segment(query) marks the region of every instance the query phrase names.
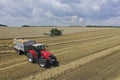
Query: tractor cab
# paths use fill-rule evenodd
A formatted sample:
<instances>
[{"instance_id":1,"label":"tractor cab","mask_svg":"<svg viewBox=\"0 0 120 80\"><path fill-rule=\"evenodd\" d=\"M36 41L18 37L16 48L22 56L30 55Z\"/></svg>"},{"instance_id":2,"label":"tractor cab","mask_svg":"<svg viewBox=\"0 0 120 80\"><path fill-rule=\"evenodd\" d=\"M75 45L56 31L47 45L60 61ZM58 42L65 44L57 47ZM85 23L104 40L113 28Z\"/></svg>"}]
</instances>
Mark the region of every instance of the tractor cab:
<instances>
[{"instance_id":1,"label":"tractor cab","mask_svg":"<svg viewBox=\"0 0 120 80\"><path fill-rule=\"evenodd\" d=\"M46 51L45 48L46 46L43 44L37 43L39 44L33 44L32 46L32 50L34 50L35 51L37 56L41 56L42 51Z\"/></svg>"},{"instance_id":2,"label":"tractor cab","mask_svg":"<svg viewBox=\"0 0 120 80\"><path fill-rule=\"evenodd\" d=\"M34 44L32 45L33 49L39 50L37 51L45 50L45 45L43 44Z\"/></svg>"}]
</instances>

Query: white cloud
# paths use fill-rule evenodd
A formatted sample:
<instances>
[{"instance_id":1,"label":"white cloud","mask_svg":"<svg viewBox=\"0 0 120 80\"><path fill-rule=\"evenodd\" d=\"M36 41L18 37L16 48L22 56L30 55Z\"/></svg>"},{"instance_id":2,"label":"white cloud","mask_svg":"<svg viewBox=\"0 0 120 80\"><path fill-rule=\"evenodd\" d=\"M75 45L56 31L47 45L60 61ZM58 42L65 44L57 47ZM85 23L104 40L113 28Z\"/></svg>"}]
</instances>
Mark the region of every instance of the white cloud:
<instances>
[{"instance_id":1,"label":"white cloud","mask_svg":"<svg viewBox=\"0 0 120 80\"><path fill-rule=\"evenodd\" d=\"M95 25L95 23L94 22L90 20L86 20L85 25Z\"/></svg>"},{"instance_id":2,"label":"white cloud","mask_svg":"<svg viewBox=\"0 0 120 80\"><path fill-rule=\"evenodd\" d=\"M80 17L79 22L83 22L83 18L81 18Z\"/></svg>"},{"instance_id":3,"label":"white cloud","mask_svg":"<svg viewBox=\"0 0 120 80\"><path fill-rule=\"evenodd\" d=\"M119 2L119 0L113 0L113 2Z\"/></svg>"},{"instance_id":4,"label":"white cloud","mask_svg":"<svg viewBox=\"0 0 120 80\"><path fill-rule=\"evenodd\" d=\"M58 0L42 0L39 2L47 5L48 5L52 8L64 11L65 12L69 10L70 10L70 6L64 3L62 3Z\"/></svg>"},{"instance_id":5,"label":"white cloud","mask_svg":"<svg viewBox=\"0 0 120 80\"><path fill-rule=\"evenodd\" d=\"M51 0L50 3L54 8L59 9L63 9L61 10L65 11L69 10L69 6L67 4L63 4L56 0Z\"/></svg>"},{"instance_id":6,"label":"white cloud","mask_svg":"<svg viewBox=\"0 0 120 80\"><path fill-rule=\"evenodd\" d=\"M78 20L78 16L77 15L73 15L75 16L72 16L72 21L71 19L72 24L77 24Z\"/></svg>"},{"instance_id":7,"label":"white cloud","mask_svg":"<svg viewBox=\"0 0 120 80\"><path fill-rule=\"evenodd\" d=\"M52 13L49 11L48 11L44 13L44 15L50 18L51 16L51 18L55 18L56 16Z\"/></svg>"},{"instance_id":8,"label":"white cloud","mask_svg":"<svg viewBox=\"0 0 120 80\"><path fill-rule=\"evenodd\" d=\"M112 17L108 19L100 20L94 21L90 20L86 20L85 23L85 25L99 25L112 26L120 26L120 16L116 17Z\"/></svg>"},{"instance_id":9,"label":"white cloud","mask_svg":"<svg viewBox=\"0 0 120 80\"><path fill-rule=\"evenodd\" d=\"M34 8L32 11L33 16L38 16L43 15L44 12L42 8Z\"/></svg>"},{"instance_id":10,"label":"white cloud","mask_svg":"<svg viewBox=\"0 0 120 80\"><path fill-rule=\"evenodd\" d=\"M94 10L99 10L102 6L103 5L108 1L106 0L82 0L80 7L84 8L83 9L86 8L84 9L88 9L92 8Z\"/></svg>"},{"instance_id":11,"label":"white cloud","mask_svg":"<svg viewBox=\"0 0 120 80\"><path fill-rule=\"evenodd\" d=\"M106 0L97 0L94 2L93 2L92 6L93 4L92 8L95 10L100 10L102 6L103 5L108 1Z\"/></svg>"},{"instance_id":12,"label":"white cloud","mask_svg":"<svg viewBox=\"0 0 120 80\"><path fill-rule=\"evenodd\" d=\"M81 16L79 20L79 25L84 25L84 20Z\"/></svg>"},{"instance_id":13,"label":"white cloud","mask_svg":"<svg viewBox=\"0 0 120 80\"><path fill-rule=\"evenodd\" d=\"M96 4L95 3L92 7L93 10L100 10L100 6L99 6Z\"/></svg>"},{"instance_id":14,"label":"white cloud","mask_svg":"<svg viewBox=\"0 0 120 80\"><path fill-rule=\"evenodd\" d=\"M116 17L111 17L111 18L104 21L103 24L108 25L114 25L119 26L120 24L120 16Z\"/></svg>"},{"instance_id":15,"label":"white cloud","mask_svg":"<svg viewBox=\"0 0 120 80\"><path fill-rule=\"evenodd\" d=\"M6 24L9 25L13 25L13 26L26 24L37 25L48 25L52 24L57 25L57 24L62 25L69 25L73 24L73 23L77 25L90 24L98 24L100 25L104 23L105 25L108 24L115 24L115 21L119 26L120 24L120 23L118 23L120 21L118 16L120 16L120 8L119 3L120 5L120 0L73 0L75 1L71 0L0 0L0 10L1 10L0 14L1 20L0 18L0 23Z\"/></svg>"}]
</instances>

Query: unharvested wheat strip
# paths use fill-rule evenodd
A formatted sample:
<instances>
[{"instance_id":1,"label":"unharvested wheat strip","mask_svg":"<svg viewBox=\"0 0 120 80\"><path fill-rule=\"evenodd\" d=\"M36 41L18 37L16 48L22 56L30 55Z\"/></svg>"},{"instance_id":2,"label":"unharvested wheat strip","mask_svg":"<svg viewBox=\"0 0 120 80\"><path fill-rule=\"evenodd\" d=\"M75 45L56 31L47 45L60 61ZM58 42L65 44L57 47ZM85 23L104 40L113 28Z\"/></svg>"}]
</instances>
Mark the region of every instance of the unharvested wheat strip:
<instances>
[{"instance_id":1,"label":"unharvested wheat strip","mask_svg":"<svg viewBox=\"0 0 120 80\"><path fill-rule=\"evenodd\" d=\"M10 53L8 52L13 53L16 51L12 50L6 50L4 51L0 51L0 53Z\"/></svg>"},{"instance_id":2,"label":"unharvested wheat strip","mask_svg":"<svg viewBox=\"0 0 120 80\"><path fill-rule=\"evenodd\" d=\"M5 51L0 51L0 57L4 57L13 55L15 52L15 50L3 50Z\"/></svg>"},{"instance_id":3,"label":"unharvested wheat strip","mask_svg":"<svg viewBox=\"0 0 120 80\"><path fill-rule=\"evenodd\" d=\"M3 70L12 68L18 66L28 63L29 62L24 62L14 65L3 68L0 69L0 71Z\"/></svg>"},{"instance_id":4,"label":"unharvested wheat strip","mask_svg":"<svg viewBox=\"0 0 120 80\"><path fill-rule=\"evenodd\" d=\"M5 47L3 46L12 47L12 44L3 44L5 45L0 45L0 47Z\"/></svg>"},{"instance_id":5,"label":"unharvested wheat strip","mask_svg":"<svg viewBox=\"0 0 120 80\"><path fill-rule=\"evenodd\" d=\"M81 65L87 64L88 63L98 58L109 55L116 51L120 50L120 45L116 46L105 50L103 51L101 51L95 54L93 54L89 56L84 57L79 60L74 61L69 63L65 65L61 65L60 67L49 69L51 70L47 70L43 72L36 75L31 76L25 79L22 80L34 80L32 79L36 80L40 80L51 79L51 78L64 73L66 70L74 69L80 66Z\"/></svg>"}]
</instances>

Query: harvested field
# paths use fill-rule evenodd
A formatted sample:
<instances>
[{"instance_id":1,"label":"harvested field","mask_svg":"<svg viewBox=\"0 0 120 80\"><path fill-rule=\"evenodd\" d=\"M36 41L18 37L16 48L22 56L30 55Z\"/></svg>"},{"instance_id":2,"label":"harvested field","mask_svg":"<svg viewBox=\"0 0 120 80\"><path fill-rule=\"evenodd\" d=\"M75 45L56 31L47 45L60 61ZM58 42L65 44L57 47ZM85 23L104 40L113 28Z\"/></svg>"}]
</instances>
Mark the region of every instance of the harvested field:
<instances>
[{"instance_id":1,"label":"harvested field","mask_svg":"<svg viewBox=\"0 0 120 80\"><path fill-rule=\"evenodd\" d=\"M32 37L30 38L34 37L38 37L45 36L44 33L49 33L49 30L55 27L27 27L29 28L25 27L23 28L9 27L5 28L7 27L0 27L0 39L6 39L18 37ZM84 28L74 27L76 28L72 27L57 27L58 29L63 30L64 30L63 34L67 34L79 32L90 31L101 30L106 29L108 28Z\"/></svg>"},{"instance_id":2,"label":"harvested field","mask_svg":"<svg viewBox=\"0 0 120 80\"><path fill-rule=\"evenodd\" d=\"M84 27L83 31L79 31L81 30L75 31L67 32L67 29L70 30L70 29L64 27L66 35L55 37L39 37L43 35L42 34L38 36L38 32L37 32L33 34L32 33L28 34L27 32L19 36L22 37L31 37L31 39L38 41L36 42L41 42L46 44L49 46L48 50L52 52L58 59L60 63L59 67L44 68L40 68L38 64L32 64L28 62L26 56L24 55L17 55L15 51L13 50L12 45L12 40L7 38L11 38L16 36L17 35L12 35L8 36L8 34L2 35L0 33L0 39L1 37L0 44L0 80L120 80L120 33L120 29L111 29L105 28L98 29L94 28L90 29L85 29ZM29 32L28 28L24 29ZM14 29L10 28L10 32ZM37 38L32 38L32 37L36 37ZM22 28L17 28L20 29ZM15 33L18 34L20 33Z\"/></svg>"}]
</instances>

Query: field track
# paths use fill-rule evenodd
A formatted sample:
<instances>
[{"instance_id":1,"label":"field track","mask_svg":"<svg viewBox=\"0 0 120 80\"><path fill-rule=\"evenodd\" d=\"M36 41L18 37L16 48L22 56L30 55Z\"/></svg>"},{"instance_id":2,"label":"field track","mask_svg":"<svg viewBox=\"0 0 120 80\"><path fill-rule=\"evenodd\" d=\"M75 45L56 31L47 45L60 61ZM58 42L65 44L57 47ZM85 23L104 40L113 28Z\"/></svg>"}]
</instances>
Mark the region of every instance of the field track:
<instances>
[{"instance_id":1,"label":"field track","mask_svg":"<svg viewBox=\"0 0 120 80\"><path fill-rule=\"evenodd\" d=\"M119 80L120 78L120 52L120 29L105 29L101 30L88 30L84 32L80 32L57 37L42 37L30 38L32 39L38 41L36 42L41 42L46 44L49 46L48 50L52 52L58 59L60 65L58 66L60 67L52 67L48 69L42 68L37 64L32 64L28 62L26 56L24 55L17 55L15 51L13 50L12 45L12 40L10 39L5 40L0 40L0 80L47 80L94 80Z\"/></svg>"}]
</instances>

